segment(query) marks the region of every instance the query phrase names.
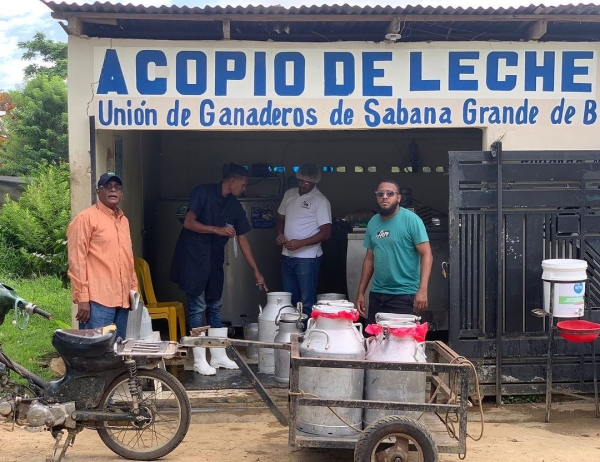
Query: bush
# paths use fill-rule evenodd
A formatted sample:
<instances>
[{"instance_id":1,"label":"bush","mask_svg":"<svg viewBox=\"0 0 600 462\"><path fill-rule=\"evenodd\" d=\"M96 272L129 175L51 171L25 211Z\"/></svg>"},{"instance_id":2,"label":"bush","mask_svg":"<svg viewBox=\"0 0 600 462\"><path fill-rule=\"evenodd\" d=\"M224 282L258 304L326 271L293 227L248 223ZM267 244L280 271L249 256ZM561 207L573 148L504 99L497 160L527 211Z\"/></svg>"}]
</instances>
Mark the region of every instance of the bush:
<instances>
[{"instance_id":1,"label":"bush","mask_svg":"<svg viewBox=\"0 0 600 462\"><path fill-rule=\"evenodd\" d=\"M45 165L33 174L18 201L14 201L7 197L6 202L0 214L0 250L7 253L0 258L0 262L6 262L6 268L2 267L2 272L24 277L34 274L56 275L66 283L67 275L66 230L70 220L70 194L68 165Z\"/></svg>"},{"instance_id":2,"label":"bush","mask_svg":"<svg viewBox=\"0 0 600 462\"><path fill-rule=\"evenodd\" d=\"M0 273L5 277L17 278L32 274L34 272L34 268L26 262L24 260L19 249L14 247L7 239L4 235L0 234Z\"/></svg>"}]
</instances>

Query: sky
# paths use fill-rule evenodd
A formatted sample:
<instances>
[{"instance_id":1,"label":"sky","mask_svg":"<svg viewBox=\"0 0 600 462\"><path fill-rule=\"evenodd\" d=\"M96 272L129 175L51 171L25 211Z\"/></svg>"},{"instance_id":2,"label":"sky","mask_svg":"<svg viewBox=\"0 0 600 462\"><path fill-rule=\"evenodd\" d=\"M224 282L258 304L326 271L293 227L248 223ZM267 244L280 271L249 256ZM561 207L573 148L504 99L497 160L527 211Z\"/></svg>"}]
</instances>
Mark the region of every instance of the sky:
<instances>
[{"instance_id":1,"label":"sky","mask_svg":"<svg viewBox=\"0 0 600 462\"><path fill-rule=\"evenodd\" d=\"M23 83L23 69L28 63L21 60L23 51L17 47L18 42L30 40L37 31L45 32L47 38L57 41L67 41L67 36L57 21L52 18L50 9L38 0L2 0L2 15L0 19L0 55L2 59L0 66L0 90L13 90ZM600 0L577 1L537 0L389 0L385 1L371 0L342 0L330 2L323 0L306 1L298 0L258 0L250 2L246 1L214 0L209 1L195 0L113 0L108 3L125 3L142 4L146 6L174 5L181 6L214 6L260 4L265 6L280 5L286 7L317 4L349 4L362 6L387 4L395 6L418 5L426 5L452 7L500 7L519 6L533 4L543 4L547 6L576 3L595 4L600 4ZM66 0L66 3L75 3L79 4L94 3L94 0ZM64 0L54 0L59 2Z\"/></svg>"}]
</instances>

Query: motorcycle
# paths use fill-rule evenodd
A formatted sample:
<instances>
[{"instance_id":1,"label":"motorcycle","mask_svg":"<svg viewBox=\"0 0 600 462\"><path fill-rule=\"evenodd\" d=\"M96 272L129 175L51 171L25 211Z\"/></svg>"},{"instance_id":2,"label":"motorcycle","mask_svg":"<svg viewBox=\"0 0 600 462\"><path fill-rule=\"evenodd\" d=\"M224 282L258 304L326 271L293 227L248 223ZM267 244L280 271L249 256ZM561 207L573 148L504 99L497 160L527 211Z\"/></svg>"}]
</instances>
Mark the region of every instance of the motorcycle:
<instances>
[{"instance_id":1,"label":"motorcycle","mask_svg":"<svg viewBox=\"0 0 600 462\"><path fill-rule=\"evenodd\" d=\"M66 373L61 379L47 381L11 360L0 345L0 415L15 426L31 431L49 431L56 442L47 462L60 462L74 442L76 435L84 429L95 429L106 446L119 456L134 460L155 460L168 454L180 444L188 431L191 415L191 405L185 389L177 379L159 367L163 359L177 355L178 344L174 342L142 342L129 339L123 341L116 337L116 329L109 328L84 330L62 329L54 331L52 344L65 363ZM35 305L20 298L12 288L0 282L0 326L10 311L14 310L15 318L13 322L21 329L25 327L31 315L39 315L50 320L52 316ZM11 371L27 381L26 386L12 379ZM59 445L66 431L67 437L59 453Z\"/></svg>"}]
</instances>

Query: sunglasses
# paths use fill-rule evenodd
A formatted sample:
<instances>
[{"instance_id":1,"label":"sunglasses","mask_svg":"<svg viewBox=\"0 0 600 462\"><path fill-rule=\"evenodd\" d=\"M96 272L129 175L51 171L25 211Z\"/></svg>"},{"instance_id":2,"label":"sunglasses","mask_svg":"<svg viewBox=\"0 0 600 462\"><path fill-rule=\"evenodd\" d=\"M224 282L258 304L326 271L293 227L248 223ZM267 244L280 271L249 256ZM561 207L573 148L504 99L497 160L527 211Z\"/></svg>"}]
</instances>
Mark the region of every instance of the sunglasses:
<instances>
[{"instance_id":1,"label":"sunglasses","mask_svg":"<svg viewBox=\"0 0 600 462\"><path fill-rule=\"evenodd\" d=\"M389 198L393 197L394 195L398 194L397 192L389 190L379 190L375 191L376 198L380 198L384 197L384 195Z\"/></svg>"},{"instance_id":2,"label":"sunglasses","mask_svg":"<svg viewBox=\"0 0 600 462\"><path fill-rule=\"evenodd\" d=\"M116 184L106 184L101 186L100 185L99 189L103 189L108 191L113 190L117 191L121 191L124 189L122 185Z\"/></svg>"}]
</instances>

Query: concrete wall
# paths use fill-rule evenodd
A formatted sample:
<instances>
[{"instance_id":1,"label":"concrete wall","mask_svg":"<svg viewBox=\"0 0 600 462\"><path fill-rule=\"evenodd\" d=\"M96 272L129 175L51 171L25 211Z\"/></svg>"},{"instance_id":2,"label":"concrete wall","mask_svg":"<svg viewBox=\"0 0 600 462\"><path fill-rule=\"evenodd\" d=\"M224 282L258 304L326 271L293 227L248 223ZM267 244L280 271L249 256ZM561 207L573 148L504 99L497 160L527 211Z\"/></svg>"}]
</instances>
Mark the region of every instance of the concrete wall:
<instances>
[{"instance_id":1,"label":"concrete wall","mask_svg":"<svg viewBox=\"0 0 600 462\"><path fill-rule=\"evenodd\" d=\"M25 186L25 181L18 177L12 177L4 176L0 178L0 208L5 202L5 198L7 194L11 199L15 201L19 199L23 190Z\"/></svg>"}]
</instances>

